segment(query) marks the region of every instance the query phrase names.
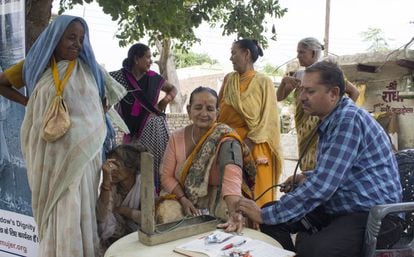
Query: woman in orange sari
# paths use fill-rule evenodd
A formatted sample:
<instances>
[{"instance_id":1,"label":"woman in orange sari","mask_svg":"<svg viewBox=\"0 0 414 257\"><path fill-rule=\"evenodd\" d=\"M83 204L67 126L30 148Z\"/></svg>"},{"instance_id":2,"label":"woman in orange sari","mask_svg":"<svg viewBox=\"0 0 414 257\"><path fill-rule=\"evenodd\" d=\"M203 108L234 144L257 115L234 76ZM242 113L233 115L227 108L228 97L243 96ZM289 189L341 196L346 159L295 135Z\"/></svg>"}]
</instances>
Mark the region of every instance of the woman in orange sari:
<instances>
[{"instance_id":1,"label":"woman in orange sari","mask_svg":"<svg viewBox=\"0 0 414 257\"><path fill-rule=\"evenodd\" d=\"M280 123L274 86L270 78L254 70L254 62L263 54L262 50L255 40L243 39L233 43L231 50L231 59L235 71L226 75L219 96L219 114L218 121L226 124L235 129L251 150L256 164L256 175L254 193L255 197L258 197L273 185L277 184L282 171L282 160L280 146ZM261 206L266 203L275 200L276 194L276 189L268 191L261 197L257 200L257 204Z\"/></svg>"},{"instance_id":2,"label":"woman in orange sari","mask_svg":"<svg viewBox=\"0 0 414 257\"><path fill-rule=\"evenodd\" d=\"M204 87L199 87L192 92L187 110L192 124L173 132L168 142L161 167L161 182L163 190L175 197L176 201L162 201L157 209L157 220L162 223L182 218L186 215L194 215L209 214L227 221L221 225L228 232L241 231L243 227L243 216L234 210L242 195L252 199L252 190L255 174L254 164L248 149L234 130L225 124L216 123L218 107L218 96L214 90Z\"/></svg>"}]
</instances>

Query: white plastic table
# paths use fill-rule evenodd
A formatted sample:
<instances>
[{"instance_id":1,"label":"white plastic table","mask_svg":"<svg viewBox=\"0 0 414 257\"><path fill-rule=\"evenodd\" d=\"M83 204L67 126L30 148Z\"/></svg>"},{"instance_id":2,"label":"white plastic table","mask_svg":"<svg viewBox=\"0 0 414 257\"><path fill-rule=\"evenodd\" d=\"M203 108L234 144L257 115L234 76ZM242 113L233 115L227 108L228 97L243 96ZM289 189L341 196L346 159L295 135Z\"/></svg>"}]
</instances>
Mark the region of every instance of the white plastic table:
<instances>
[{"instance_id":1,"label":"white plastic table","mask_svg":"<svg viewBox=\"0 0 414 257\"><path fill-rule=\"evenodd\" d=\"M174 248L189 241L196 239L203 235L208 234L207 232L189 237L180 239L162 244L151 246L147 246L142 244L138 239L138 232L135 232L125 236L118 240L109 247L104 256L107 257L152 257L179 256L183 257L184 255L173 252ZM282 248L282 247L277 241L265 234L255 230L247 228L243 228L243 235L255 239L257 239L270 244L274 246Z\"/></svg>"}]
</instances>

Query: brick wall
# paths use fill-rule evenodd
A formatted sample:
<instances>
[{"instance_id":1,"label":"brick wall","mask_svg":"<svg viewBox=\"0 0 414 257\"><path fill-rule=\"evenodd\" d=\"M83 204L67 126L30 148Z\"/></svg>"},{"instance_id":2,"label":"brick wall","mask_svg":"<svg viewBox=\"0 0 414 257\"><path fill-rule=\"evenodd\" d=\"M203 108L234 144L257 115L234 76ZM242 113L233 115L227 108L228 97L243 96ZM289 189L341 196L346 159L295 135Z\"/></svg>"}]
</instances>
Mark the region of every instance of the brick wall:
<instances>
[{"instance_id":1,"label":"brick wall","mask_svg":"<svg viewBox=\"0 0 414 257\"><path fill-rule=\"evenodd\" d=\"M169 131L171 132L179 128L181 128L189 124L190 124L187 113L168 113L167 116L167 123L169 127ZM123 132L121 132L117 126L113 124L116 134L116 140L117 144L123 143L122 142Z\"/></svg>"},{"instance_id":2,"label":"brick wall","mask_svg":"<svg viewBox=\"0 0 414 257\"><path fill-rule=\"evenodd\" d=\"M169 128L170 132L171 132L179 128L181 128L191 123L190 122L190 121L187 113L168 113L167 116L167 121Z\"/></svg>"},{"instance_id":3,"label":"brick wall","mask_svg":"<svg viewBox=\"0 0 414 257\"><path fill-rule=\"evenodd\" d=\"M169 131L171 132L175 130L183 127L191 123L188 117L187 113L167 113L166 115L167 119L167 123L169 127ZM282 133L287 133L290 129L291 131L290 125L291 119L287 116L282 116ZM114 126L116 133L116 140L118 144L122 142L122 134L116 126ZM296 155L294 154L288 154L291 155Z\"/></svg>"}]
</instances>

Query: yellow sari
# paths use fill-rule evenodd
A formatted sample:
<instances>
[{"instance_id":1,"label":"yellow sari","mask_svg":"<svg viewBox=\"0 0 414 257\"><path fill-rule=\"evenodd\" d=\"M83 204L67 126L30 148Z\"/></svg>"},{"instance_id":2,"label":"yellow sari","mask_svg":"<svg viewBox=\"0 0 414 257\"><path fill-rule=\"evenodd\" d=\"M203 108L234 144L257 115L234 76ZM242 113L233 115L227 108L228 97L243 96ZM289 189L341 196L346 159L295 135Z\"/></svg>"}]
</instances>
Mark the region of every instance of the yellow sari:
<instances>
[{"instance_id":1,"label":"yellow sari","mask_svg":"<svg viewBox=\"0 0 414 257\"><path fill-rule=\"evenodd\" d=\"M236 130L243 140L249 138L254 144L253 150L251 149L253 157L256 163L256 175L254 193L256 198L267 189L273 185L278 183L282 170L282 156L280 148L280 123L275 90L272 81L267 77L252 70L240 75L236 72L231 73L225 78L220 96L220 110L218 121L225 123ZM261 206L266 203L275 200L276 194L276 190L273 188L257 200L257 204ZM263 162L267 159L267 163Z\"/></svg>"},{"instance_id":2,"label":"yellow sari","mask_svg":"<svg viewBox=\"0 0 414 257\"><path fill-rule=\"evenodd\" d=\"M318 124L319 120L318 116L310 116L304 112L299 98L299 90L295 90L294 94L295 94L296 103L295 110L295 125L297 133L298 146L299 156L301 156L300 163L300 169L303 171L313 170L316 165L316 155L318 140L318 136L313 134Z\"/></svg>"}]
</instances>

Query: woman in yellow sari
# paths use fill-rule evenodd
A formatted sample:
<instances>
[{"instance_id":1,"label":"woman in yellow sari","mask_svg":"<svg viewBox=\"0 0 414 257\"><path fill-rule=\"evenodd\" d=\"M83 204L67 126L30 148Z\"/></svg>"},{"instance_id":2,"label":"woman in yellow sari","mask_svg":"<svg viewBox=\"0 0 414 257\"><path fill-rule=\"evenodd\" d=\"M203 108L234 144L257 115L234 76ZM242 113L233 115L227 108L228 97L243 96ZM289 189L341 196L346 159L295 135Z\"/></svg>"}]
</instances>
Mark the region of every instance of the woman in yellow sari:
<instances>
[{"instance_id":1,"label":"woman in yellow sari","mask_svg":"<svg viewBox=\"0 0 414 257\"><path fill-rule=\"evenodd\" d=\"M254 62L263 54L262 50L255 40L243 39L233 43L230 60L232 61L235 72L230 73L225 76L222 88L219 97L219 105L220 109L218 121L226 124L235 129L251 150L256 166L257 172L255 182L254 195L258 197L274 184L277 184L282 171L282 159L280 147L280 123L274 86L269 77L259 73L254 70ZM261 198L257 200L257 204L261 206L266 203L275 200L276 192L274 189L265 193Z\"/></svg>"},{"instance_id":2,"label":"woman in yellow sari","mask_svg":"<svg viewBox=\"0 0 414 257\"><path fill-rule=\"evenodd\" d=\"M240 232L243 227L243 218L235 209L238 202L242 196L252 198L252 188L254 183L255 171L253 162L247 148L235 131L225 124L216 123L218 107L218 96L214 90L204 87L199 87L192 92L187 110L192 124L173 132L167 144L161 168L161 183L163 190L171 194L176 198L175 205L178 219L186 215L199 215L207 213L227 221L222 226L229 232L236 231ZM174 212L172 210L174 202L169 201L170 205L166 207L165 200L158 209L158 221L160 216L167 216L171 219ZM164 218L163 222L168 222Z\"/></svg>"}]
</instances>

